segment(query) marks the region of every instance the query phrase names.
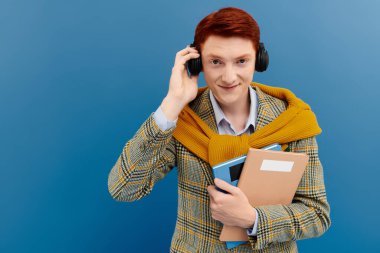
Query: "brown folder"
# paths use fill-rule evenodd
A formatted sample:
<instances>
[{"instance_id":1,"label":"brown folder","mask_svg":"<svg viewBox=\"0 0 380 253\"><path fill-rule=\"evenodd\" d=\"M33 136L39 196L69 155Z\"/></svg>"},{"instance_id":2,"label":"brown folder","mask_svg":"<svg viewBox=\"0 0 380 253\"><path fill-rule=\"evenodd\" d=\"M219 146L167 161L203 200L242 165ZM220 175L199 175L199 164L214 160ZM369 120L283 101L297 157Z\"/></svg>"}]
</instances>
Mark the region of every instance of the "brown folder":
<instances>
[{"instance_id":1,"label":"brown folder","mask_svg":"<svg viewBox=\"0 0 380 253\"><path fill-rule=\"evenodd\" d=\"M276 151L256 149L250 148L239 179L238 186L246 195L251 205L254 207L265 205L273 205L280 204L287 205L291 203L308 162L308 155L303 153L299 153ZM222 241L248 241L247 230L243 228L224 225L219 239Z\"/></svg>"}]
</instances>

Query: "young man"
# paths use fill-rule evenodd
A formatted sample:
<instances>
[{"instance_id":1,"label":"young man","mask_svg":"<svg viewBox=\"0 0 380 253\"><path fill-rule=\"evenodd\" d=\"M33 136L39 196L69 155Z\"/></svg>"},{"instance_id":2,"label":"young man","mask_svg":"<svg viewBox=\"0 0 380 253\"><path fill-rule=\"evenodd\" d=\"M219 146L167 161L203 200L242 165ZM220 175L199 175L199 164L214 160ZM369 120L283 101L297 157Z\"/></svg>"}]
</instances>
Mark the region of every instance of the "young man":
<instances>
[{"instance_id":1,"label":"young man","mask_svg":"<svg viewBox=\"0 0 380 253\"><path fill-rule=\"evenodd\" d=\"M224 8L205 17L197 26L194 42L195 48L187 47L177 53L171 75L168 93L157 110L145 121L132 139L128 141L110 173L108 183L109 190L113 198L119 201L135 201L150 193L155 183L166 175L175 166L178 171L178 216L175 231L172 239L171 252L297 252L296 240L320 236L330 227L329 206L326 196L323 178L323 169L318 157L318 150L315 136L321 131L309 106L288 90L259 84L252 82L260 39L259 27L254 19L246 12L237 8ZM288 205L277 205L252 207L241 190L221 180L213 179L211 166L248 152L249 147L259 148L277 142L292 152L301 152L309 154L309 162L292 203ZM220 241L219 237L223 224L245 228L249 237L249 242L228 251L225 243ZM198 76L189 77L185 62L201 57L207 88L198 88ZM216 190L215 185L230 193L226 194Z\"/></svg>"}]
</instances>

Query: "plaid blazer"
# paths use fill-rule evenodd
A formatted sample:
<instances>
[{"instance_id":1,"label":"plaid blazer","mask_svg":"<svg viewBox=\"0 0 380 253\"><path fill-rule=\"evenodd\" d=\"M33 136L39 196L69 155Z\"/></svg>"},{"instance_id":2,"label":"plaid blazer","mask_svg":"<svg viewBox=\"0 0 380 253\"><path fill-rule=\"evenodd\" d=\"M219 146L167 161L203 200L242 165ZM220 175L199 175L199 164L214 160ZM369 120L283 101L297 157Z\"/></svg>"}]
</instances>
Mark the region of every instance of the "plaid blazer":
<instances>
[{"instance_id":1,"label":"plaid blazer","mask_svg":"<svg viewBox=\"0 0 380 253\"><path fill-rule=\"evenodd\" d=\"M330 209L326 196L323 175L323 169L318 156L318 149L315 137L308 138L288 143L291 152L300 152L309 154L309 162L299 185L292 203L288 205L278 205L260 206L256 208L258 215L258 223L257 236L249 236L249 242L230 250L226 249L225 242L218 241L222 227L222 223L212 218L209 206L209 195L206 188L213 183L213 178L211 166L193 154L172 136L174 128L164 131L160 129L153 118L152 114L142 125L130 141L126 143L117 161L110 172L108 180L108 189L113 198L118 201L135 201L149 194L157 181L161 179L175 167L178 171L178 214L174 233L172 238L170 252L297 252L296 240L321 236L330 227ZM267 94L255 87L258 98L258 113L256 125L256 131L274 120L288 106L285 102ZM209 94L208 88L202 94L188 105L215 131L218 132Z\"/></svg>"}]
</instances>

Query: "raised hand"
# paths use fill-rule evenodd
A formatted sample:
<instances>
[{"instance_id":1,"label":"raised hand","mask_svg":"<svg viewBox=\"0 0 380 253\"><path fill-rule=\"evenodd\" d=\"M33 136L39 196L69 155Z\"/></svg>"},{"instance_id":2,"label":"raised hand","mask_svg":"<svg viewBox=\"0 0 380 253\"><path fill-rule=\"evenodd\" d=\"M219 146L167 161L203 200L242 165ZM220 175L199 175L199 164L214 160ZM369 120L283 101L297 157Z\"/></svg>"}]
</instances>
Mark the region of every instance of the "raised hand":
<instances>
[{"instance_id":1,"label":"raised hand","mask_svg":"<svg viewBox=\"0 0 380 253\"><path fill-rule=\"evenodd\" d=\"M198 76L193 76L189 77L187 71L186 66L186 62L191 59L200 57L200 55L196 49L188 46L176 54L174 66L173 66L170 80L168 93L161 104L161 108L165 115L169 120L175 120L183 108L196 97L198 89Z\"/></svg>"}]
</instances>

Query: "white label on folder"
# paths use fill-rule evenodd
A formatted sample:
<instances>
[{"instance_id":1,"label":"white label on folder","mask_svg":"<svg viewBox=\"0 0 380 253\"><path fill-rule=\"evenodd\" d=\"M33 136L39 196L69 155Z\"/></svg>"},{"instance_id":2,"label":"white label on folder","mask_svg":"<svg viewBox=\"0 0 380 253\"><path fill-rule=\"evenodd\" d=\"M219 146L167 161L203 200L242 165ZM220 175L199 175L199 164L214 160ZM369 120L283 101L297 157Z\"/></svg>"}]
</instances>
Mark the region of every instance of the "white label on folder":
<instances>
[{"instance_id":1,"label":"white label on folder","mask_svg":"<svg viewBox=\"0 0 380 253\"><path fill-rule=\"evenodd\" d=\"M260 170L266 171L270 171L287 172L291 172L293 167L294 163L293 161L287 161L269 160L263 160Z\"/></svg>"}]
</instances>

